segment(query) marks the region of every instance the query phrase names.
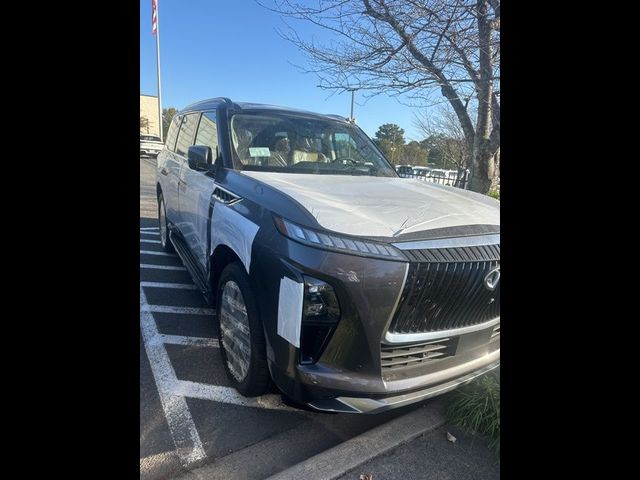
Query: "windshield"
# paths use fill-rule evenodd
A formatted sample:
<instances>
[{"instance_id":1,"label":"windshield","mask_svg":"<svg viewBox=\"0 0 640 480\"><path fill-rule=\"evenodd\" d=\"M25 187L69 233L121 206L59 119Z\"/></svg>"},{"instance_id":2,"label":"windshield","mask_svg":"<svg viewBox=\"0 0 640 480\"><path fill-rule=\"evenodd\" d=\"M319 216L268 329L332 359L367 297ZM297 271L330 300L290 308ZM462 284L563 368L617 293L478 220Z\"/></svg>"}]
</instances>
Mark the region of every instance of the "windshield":
<instances>
[{"instance_id":1,"label":"windshield","mask_svg":"<svg viewBox=\"0 0 640 480\"><path fill-rule=\"evenodd\" d=\"M312 118L290 114L260 112L236 114L230 119L234 167L239 170L294 173L353 175L396 177L397 175L389 163L377 150L370 140L355 126L328 119Z\"/></svg>"}]
</instances>

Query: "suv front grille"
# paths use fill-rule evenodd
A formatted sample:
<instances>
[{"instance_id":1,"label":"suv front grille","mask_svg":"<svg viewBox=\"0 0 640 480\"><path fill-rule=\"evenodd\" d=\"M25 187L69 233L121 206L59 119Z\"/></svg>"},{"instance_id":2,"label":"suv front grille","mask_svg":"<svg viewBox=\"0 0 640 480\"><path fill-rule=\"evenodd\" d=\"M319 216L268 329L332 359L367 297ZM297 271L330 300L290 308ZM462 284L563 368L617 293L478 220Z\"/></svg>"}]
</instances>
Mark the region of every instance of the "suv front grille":
<instances>
[{"instance_id":1,"label":"suv front grille","mask_svg":"<svg viewBox=\"0 0 640 480\"><path fill-rule=\"evenodd\" d=\"M405 284L396 313L389 327L389 332L396 334L419 333L453 329L484 323L500 316L500 284L493 290L486 289L484 281L488 273L500 264L500 245L495 245L421 250L409 250L403 251L411 260Z\"/></svg>"}]
</instances>

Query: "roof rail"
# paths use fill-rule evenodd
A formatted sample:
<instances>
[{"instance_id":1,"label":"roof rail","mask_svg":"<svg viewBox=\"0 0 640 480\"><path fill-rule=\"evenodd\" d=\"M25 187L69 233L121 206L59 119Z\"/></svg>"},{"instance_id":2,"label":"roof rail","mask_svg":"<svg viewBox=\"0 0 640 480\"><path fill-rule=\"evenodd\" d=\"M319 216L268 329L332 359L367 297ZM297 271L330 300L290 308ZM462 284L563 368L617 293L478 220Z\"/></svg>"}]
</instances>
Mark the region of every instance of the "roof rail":
<instances>
[{"instance_id":1,"label":"roof rail","mask_svg":"<svg viewBox=\"0 0 640 480\"><path fill-rule=\"evenodd\" d=\"M186 106L180 111L186 111L193 110L199 107L204 107L210 105L212 106L223 102L228 105L230 105L233 103L230 98L224 97L217 97L195 102Z\"/></svg>"},{"instance_id":2,"label":"roof rail","mask_svg":"<svg viewBox=\"0 0 640 480\"><path fill-rule=\"evenodd\" d=\"M340 115L334 114L325 114L325 116L337 119L344 121L348 121L350 120L346 117Z\"/></svg>"}]
</instances>

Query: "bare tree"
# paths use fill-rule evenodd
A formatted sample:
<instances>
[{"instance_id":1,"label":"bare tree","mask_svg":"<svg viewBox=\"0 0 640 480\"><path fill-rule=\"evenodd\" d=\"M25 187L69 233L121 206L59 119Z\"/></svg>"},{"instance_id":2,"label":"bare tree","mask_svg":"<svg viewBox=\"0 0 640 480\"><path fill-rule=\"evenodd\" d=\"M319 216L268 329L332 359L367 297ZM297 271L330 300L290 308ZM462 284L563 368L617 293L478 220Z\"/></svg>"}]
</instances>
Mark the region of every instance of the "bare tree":
<instances>
[{"instance_id":1,"label":"bare tree","mask_svg":"<svg viewBox=\"0 0 640 480\"><path fill-rule=\"evenodd\" d=\"M458 120L472 160L472 189L484 193L490 188L490 162L499 149L500 137L499 71L500 61L500 0L318 0L311 2L300 0L270 0L271 9L291 19L306 21L331 32L335 38L325 44L301 37L292 26L281 34L307 54L310 63L304 70L318 75L321 87L342 92L354 88L367 91L371 94L388 93L394 95L405 94L412 100L433 102L436 96L450 105ZM476 111L476 118L472 119L470 111Z\"/></svg>"},{"instance_id":2,"label":"bare tree","mask_svg":"<svg viewBox=\"0 0 640 480\"><path fill-rule=\"evenodd\" d=\"M145 133L149 133L149 125L150 127L149 119L145 116L140 116L140 131L146 130L145 131Z\"/></svg>"},{"instance_id":3,"label":"bare tree","mask_svg":"<svg viewBox=\"0 0 640 480\"><path fill-rule=\"evenodd\" d=\"M428 147L437 148L442 156L443 164L443 169L448 166L456 168L459 174L471 166L472 154L470 146L466 140L465 134L455 113L448 104L443 104L436 108L436 112L422 112L414 115L414 126L434 145L428 145Z\"/></svg>"}]
</instances>

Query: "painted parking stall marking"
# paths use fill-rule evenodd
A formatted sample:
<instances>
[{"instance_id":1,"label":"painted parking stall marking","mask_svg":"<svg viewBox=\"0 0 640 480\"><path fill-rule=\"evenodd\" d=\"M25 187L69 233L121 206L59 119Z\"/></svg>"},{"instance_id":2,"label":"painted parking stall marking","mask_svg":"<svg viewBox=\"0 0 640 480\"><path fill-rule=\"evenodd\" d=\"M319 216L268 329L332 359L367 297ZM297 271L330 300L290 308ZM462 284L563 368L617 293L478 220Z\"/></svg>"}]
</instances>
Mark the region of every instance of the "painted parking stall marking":
<instances>
[{"instance_id":1,"label":"painted parking stall marking","mask_svg":"<svg viewBox=\"0 0 640 480\"><path fill-rule=\"evenodd\" d=\"M185 467L206 458L206 453L186 400L192 398L251 408L274 410L299 411L283 404L280 395L270 394L255 398L246 398L230 387L178 379L165 345L176 345L196 348L215 349L219 348L218 338L182 335L164 334L160 332L154 314L170 315L171 322L181 323L190 316L201 315L212 317L215 313L214 309L207 307L189 307L178 305L161 305L149 303L145 289L162 289L168 293L172 290L198 290L194 283L179 283L169 280L165 281L140 281L140 324L144 346L173 442L180 460ZM159 234L157 227L141 227L140 257L149 255L149 260L161 257L172 257L179 261L177 255L161 251L149 250L147 244L156 245L156 240ZM164 270L169 277L176 272L186 271L185 266L161 265L140 262L140 270ZM142 235L149 238L143 240Z\"/></svg>"},{"instance_id":2,"label":"painted parking stall marking","mask_svg":"<svg viewBox=\"0 0 640 480\"><path fill-rule=\"evenodd\" d=\"M216 312L210 308L188 307L183 307L160 305L150 305L148 304L144 306L145 311L152 312L165 313L201 315L212 315Z\"/></svg>"},{"instance_id":3,"label":"painted parking stall marking","mask_svg":"<svg viewBox=\"0 0 640 480\"><path fill-rule=\"evenodd\" d=\"M174 254L165 252L153 251L146 250L142 250L141 249L140 254L147 255L151 255L164 256L177 258L178 257Z\"/></svg>"},{"instance_id":4,"label":"painted parking stall marking","mask_svg":"<svg viewBox=\"0 0 640 480\"><path fill-rule=\"evenodd\" d=\"M142 287L157 288L181 289L197 290L197 287L195 285L191 284L169 283L159 282L141 281L140 283Z\"/></svg>"},{"instance_id":5,"label":"painted parking stall marking","mask_svg":"<svg viewBox=\"0 0 640 480\"><path fill-rule=\"evenodd\" d=\"M174 394L173 392L177 378L151 312L147 308L146 297L141 286L140 289L140 324L145 348L150 364L160 399L176 450L184 465L188 465L206 457L205 451L197 431L184 396Z\"/></svg>"},{"instance_id":6,"label":"painted parking stall marking","mask_svg":"<svg viewBox=\"0 0 640 480\"><path fill-rule=\"evenodd\" d=\"M167 344L178 345L191 346L206 347L219 348L219 344L218 340L214 338L185 336L176 335L160 334L163 343Z\"/></svg>"},{"instance_id":7,"label":"painted parking stall marking","mask_svg":"<svg viewBox=\"0 0 640 480\"><path fill-rule=\"evenodd\" d=\"M182 271L186 271L186 268L182 266L160 265L148 264L140 264L140 267L144 269L150 269L169 270Z\"/></svg>"}]
</instances>

